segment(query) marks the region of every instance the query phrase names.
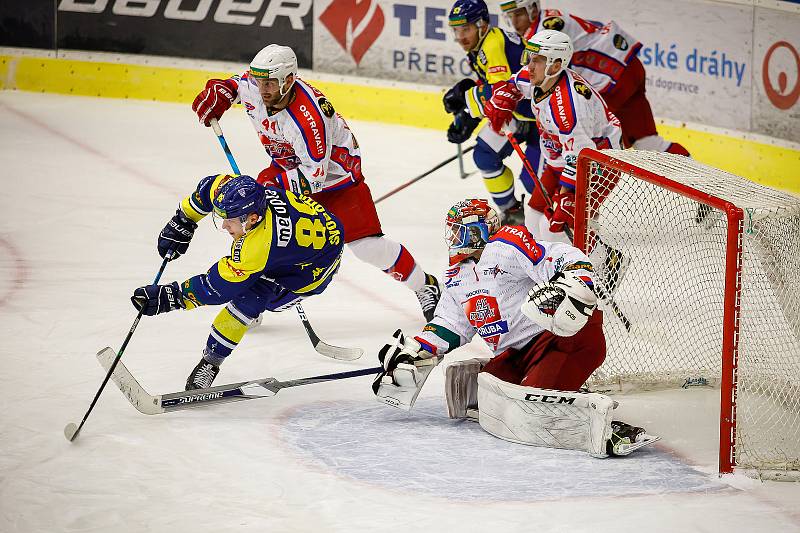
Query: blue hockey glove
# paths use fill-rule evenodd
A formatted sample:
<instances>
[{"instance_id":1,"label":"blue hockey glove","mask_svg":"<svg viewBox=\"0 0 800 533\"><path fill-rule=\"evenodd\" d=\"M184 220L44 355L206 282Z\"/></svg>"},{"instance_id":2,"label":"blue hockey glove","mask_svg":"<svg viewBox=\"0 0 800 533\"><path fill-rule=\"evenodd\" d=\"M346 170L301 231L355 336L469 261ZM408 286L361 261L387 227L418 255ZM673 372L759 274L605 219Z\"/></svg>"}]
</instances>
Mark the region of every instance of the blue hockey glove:
<instances>
[{"instance_id":1,"label":"blue hockey glove","mask_svg":"<svg viewBox=\"0 0 800 533\"><path fill-rule=\"evenodd\" d=\"M159 234L157 246L159 255L163 258L171 252L170 261L176 259L187 251L190 242L197 227L197 223L191 220L178 208L176 213Z\"/></svg>"},{"instance_id":2,"label":"blue hockey glove","mask_svg":"<svg viewBox=\"0 0 800 533\"><path fill-rule=\"evenodd\" d=\"M450 114L455 114L465 109L467 105L465 95L466 91L477 85L474 79L468 78L464 78L447 91L443 97L443 103L445 111Z\"/></svg>"},{"instance_id":3,"label":"blue hockey glove","mask_svg":"<svg viewBox=\"0 0 800 533\"><path fill-rule=\"evenodd\" d=\"M476 128L480 124L481 119L472 117L465 109L456 114L454 121L447 130L447 138L449 142L456 144L460 144L465 142L469 139Z\"/></svg>"},{"instance_id":4,"label":"blue hockey glove","mask_svg":"<svg viewBox=\"0 0 800 533\"><path fill-rule=\"evenodd\" d=\"M185 309L185 305L180 287L176 281L168 285L149 285L137 288L134 292L131 301L137 311L142 310L144 315L152 316L178 309Z\"/></svg>"}]
</instances>

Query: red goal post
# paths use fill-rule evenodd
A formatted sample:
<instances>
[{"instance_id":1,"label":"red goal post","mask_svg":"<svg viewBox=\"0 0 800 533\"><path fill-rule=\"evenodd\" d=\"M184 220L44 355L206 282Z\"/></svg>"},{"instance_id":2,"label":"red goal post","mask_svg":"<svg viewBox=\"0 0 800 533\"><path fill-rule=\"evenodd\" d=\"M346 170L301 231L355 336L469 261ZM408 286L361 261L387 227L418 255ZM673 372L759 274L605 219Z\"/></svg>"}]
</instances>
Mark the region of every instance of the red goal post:
<instances>
[{"instance_id":1,"label":"red goal post","mask_svg":"<svg viewBox=\"0 0 800 533\"><path fill-rule=\"evenodd\" d=\"M601 308L619 310L631 324L629 331L611 312L606 313L607 360L591 379L589 384L647 388L702 384L720 386L719 449L719 472L730 473L734 467L757 471L767 478L795 477L800 470L800 238L800 199L678 155L644 151L583 149L578 160L574 243L591 257L597 271Z\"/></svg>"}]
</instances>

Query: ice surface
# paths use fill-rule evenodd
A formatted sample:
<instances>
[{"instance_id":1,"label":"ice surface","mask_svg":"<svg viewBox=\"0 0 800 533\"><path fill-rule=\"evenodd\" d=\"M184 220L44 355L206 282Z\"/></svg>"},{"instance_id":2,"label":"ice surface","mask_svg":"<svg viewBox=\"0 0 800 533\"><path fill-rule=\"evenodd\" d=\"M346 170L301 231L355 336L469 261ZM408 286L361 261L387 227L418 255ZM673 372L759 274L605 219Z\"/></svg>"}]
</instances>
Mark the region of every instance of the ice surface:
<instances>
[{"instance_id":1,"label":"ice surface","mask_svg":"<svg viewBox=\"0 0 800 533\"><path fill-rule=\"evenodd\" d=\"M104 375L93 354L106 345L118 349L135 315L127 298L135 287L152 282L160 261L155 250L156 235L200 177L228 170L226 160L210 130L199 126L188 105L5 92L0 93L0 152L6 221L0 230L0 387L0 528L1 532L356 531L800 531L800 486L716 476L718 392L712 389L665 391L621 398L620 417L664 438L657 445L622 460L593 460L582 454L512 445L484 434L476 424L451 422L443 415L441 367L429 378L417 409L410 416L374 402L368 377L288 389L273 398L149 417L135 411L112 384L107 388L75 443L69 444L61 433L66 423L80 421ZM423 322L414 295L347 252L341 270L328 292L303 304L316 331L329 343L364 347L365 358L344 364L315 354L294 312L272 315L248 335L217 378L222 383L273 376L288 379L374 366L378 349L397 327L413 333ZM404 243L426 269L438 274L447 266L441 225L447 208L459 198L486 195L478 175L461 181L453 163L378 205L385 233ZM123 358L151 394L177 391L199 358L216 308L143 319ZM353 121L351 125L364 151L364 172L376 198L455 153L441 132ZM228 238L203 221L186 256L167 266L163 281L181 280L205 269L229 248ZM220 123L243 172L258 172L266 161L244 113L232 110ZM476 343L453 354L460 359L487 353Z\"/></svg>"}]
</instances>

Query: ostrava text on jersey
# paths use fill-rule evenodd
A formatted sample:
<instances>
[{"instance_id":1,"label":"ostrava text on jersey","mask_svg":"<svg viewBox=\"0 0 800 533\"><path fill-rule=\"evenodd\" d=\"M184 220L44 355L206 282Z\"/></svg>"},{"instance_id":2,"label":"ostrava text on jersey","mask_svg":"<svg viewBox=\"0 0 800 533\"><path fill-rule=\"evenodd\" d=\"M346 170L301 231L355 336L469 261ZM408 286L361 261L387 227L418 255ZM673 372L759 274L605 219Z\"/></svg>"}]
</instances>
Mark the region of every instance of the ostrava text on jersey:
<instances>
[{"instance_id":1,"label":"ostrava text on jersey","mask_svg":"<svg viewBox=\"0 0 800 533\"><path fill-rule=\"evenodd\" d=\"M483 103L491 97L493 84L507 80L521 68L521 58L524 48L524 44L518 35L492 26L486 34L477 50L468 53L469 64L481 82L466 93L466 100L471 116L478 118L483 117ZM519 106L517 118L531 116L530 109L526 106Z\"/></svg>"},{"instance_id":2,"label":"ostrava text on jersey","mask_svg":"<svg viewBox=\"0 0 800 533\"><path fill-rule=\"evenodd\" d=\"M249 72L231 78L238 85L237 94L267 153L275 165L287 171L298 170L308 182L308 190L300 191L308 194L345 188L363 180L359 145L344 119L322 92L298 78L292 87L293 92L287 107L278 111L267 109Z\"/></svg>"},{"instance_id":3,"label":"ostrava text on jersey","mask_svg":"<svg viewBox=\"0 0 800 533\"><path fill-rule=\"evenodd\" d=\"M265 190L267 206L264 218L243 236L233 242L230 255L222 258L204 274L192 277L183 283L182 292L188 308L226 303L253 285L259 278L280 279L281 286L299 295L308 295L320 293L331 280L340 263L344 240L339 221L319 204L307 197L268 186ZM213 211L212 201L218 188L232 177L227 175L208 176L200 181L195 192L182 201L180 207L187 217L197 222Z\"/></svg>"},{"instance_id":4,"label":"ostrava text on jersey","mask_svg":"<svg viewBox=\"0 0 800 533\"><path fill-rule=\"evenodd\" d=\"M560 184L570 189L574 189L577 170L577 156L584 147L599 149L620 149L622 145L621 130L619 120L608 108L605 102L595 89L579 75L570 69L566 69L561 72L557 81L547 92L531 84L529 67L525 66L511 79L533 109L540 135L540 146L545 159L545 165L560 175Z\"/></svg>"}]
</instances>

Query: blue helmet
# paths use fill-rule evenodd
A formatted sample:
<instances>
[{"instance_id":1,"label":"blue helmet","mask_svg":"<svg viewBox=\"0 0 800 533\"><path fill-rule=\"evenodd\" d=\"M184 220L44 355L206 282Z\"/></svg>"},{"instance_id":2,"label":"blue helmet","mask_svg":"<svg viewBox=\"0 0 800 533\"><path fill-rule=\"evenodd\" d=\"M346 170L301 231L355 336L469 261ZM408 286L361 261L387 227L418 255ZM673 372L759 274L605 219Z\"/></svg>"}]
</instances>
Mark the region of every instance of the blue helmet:
<instances>
[{"instance_id":1,"label":"blue helmet","mask_svg":"<svg viewBox=\"0 0 800 533\"><path fill-rule=\"evenodd\" d=\"M490 21L488 7L484 0L457 0L450 11L449 18L449 24L451 27L460 26L471 23L474 24L482 20L488 23Z\"/></svg>"},{"instance_id":2,"label":"blue helmet","mask_svg":"<svg viewBox=\"0 0 800 533\"><path fill-rule=\"evenodd\" d=\"M266 209L266 203L265 188L249 176L240 175L238 176L227 176L221 180L220 184L214 192L212 203L215 214L224 219L243 217L253 213L263 216Z\"/></svg>"}]
</instances>

